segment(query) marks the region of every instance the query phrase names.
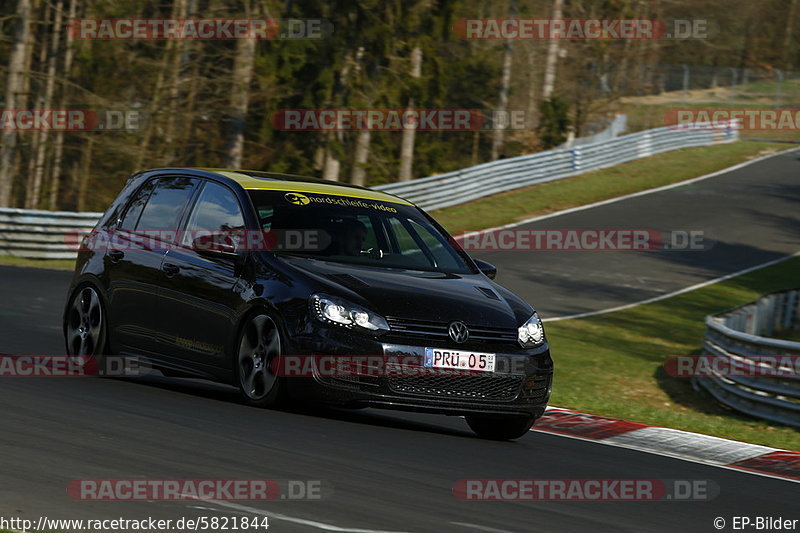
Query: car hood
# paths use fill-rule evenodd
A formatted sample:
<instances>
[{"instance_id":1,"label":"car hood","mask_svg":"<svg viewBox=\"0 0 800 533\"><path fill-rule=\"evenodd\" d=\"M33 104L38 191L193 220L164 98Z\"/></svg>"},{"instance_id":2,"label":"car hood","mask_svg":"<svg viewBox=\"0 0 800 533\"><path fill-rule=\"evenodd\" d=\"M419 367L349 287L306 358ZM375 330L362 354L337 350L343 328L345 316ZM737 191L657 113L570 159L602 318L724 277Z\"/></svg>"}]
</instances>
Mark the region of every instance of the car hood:
<instances>
[{"instance_id":1,"label":"car hood","mask_svg":"<svg viewBox=\"0 0 800 533\"><path fill-rule=\"evenodd\" d=\"M459 320L471 325L507 328L515 328L529 318L533 309L522 300L481 274L457 274L412 270L370 267L297 257L283 256L283 262L312 277L333 295L340 295L358 304L366 306L384 316L448 322Z\"/></svg>"}]
</instances>

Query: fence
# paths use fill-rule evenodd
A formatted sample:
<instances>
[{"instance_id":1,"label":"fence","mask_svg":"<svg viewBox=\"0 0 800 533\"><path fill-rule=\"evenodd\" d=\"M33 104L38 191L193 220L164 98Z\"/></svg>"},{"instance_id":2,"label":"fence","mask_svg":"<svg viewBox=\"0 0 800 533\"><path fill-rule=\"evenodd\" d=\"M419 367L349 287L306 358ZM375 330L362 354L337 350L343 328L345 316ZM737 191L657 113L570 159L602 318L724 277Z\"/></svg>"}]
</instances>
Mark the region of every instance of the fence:
<instances>
[{"instance_id":1,"label":"fence","mask_svg":"<svg viewBox=\"0 0 800 533\"><path fill-rule=\"evenodd\" d=\"M487 196L519 188L574 176L588 171L600 169L659 153L688 147L703 146L734 141L738 139L738 129L729 127L683 129L664 127L617 137L611 140L592 144L558 149L517 157L499 160L436 176L374 187L379 190L400 196L427 210L433 210L457 205Z\"/></svg>"},{"instance_id":2,"label":"fence","mask_svg":"<svg viewBox=\"0 0 800 533\"><path fill-rule=\"evenodd\" d=\"M738 130L730 127L685 130L663 127L614 138L610 140L495 161L437 176L380 186L376 189L401 196L428 210L432 210L455 205L509 190L578 175L585 172L612 166L639 158L675 149L729 142L738 139ZM75 240L77 232L91 230L102 213L57 212L0 208L0 253L27 258L70 259L76 256Z\"/></svg>"},{"instance_id":3,"label":"fence","mask_svg":"<svg viewBox=\"0 0 800 533\"><path fill-rule=\"evenodd\" d=\"M800 355L800 342L771 338L775 332L796 330L800 324L800 288L764 295L755 301L707 318L704 345L705 353L729 358L731 363L747 363L748 357L759 355ZM705 389L720 402L738 411L757 417L778 422L800 428L800 378L796 373L789 377L745 377L732 375L695 378L695 384Z\"/></svg>"},{"instance_id":4,"label":"fence","mask_svg":"<svg viewBox=\"0 0 800 533\"><path fill-rule=\"evenodd\" d=\"M0 211L0 254L6 254L18 257L49 259L74 259L77 254L76 240L78 232L91 230L98 221L102 213L88 212L81 213L73 212L60 212L3 208Z\"/></svg>"}]
</instances>

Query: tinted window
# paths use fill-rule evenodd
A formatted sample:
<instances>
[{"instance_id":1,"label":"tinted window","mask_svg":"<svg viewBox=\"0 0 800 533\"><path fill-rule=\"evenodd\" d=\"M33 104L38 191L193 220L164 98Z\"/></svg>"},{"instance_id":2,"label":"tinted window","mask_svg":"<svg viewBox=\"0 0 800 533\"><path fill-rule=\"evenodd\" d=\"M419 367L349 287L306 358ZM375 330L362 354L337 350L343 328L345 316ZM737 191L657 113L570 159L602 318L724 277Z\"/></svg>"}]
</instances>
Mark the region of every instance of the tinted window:
<instances>
[{"instance_id":1,"label":"tinted window","mask_svg":"<svg viewBox=\"0 0 800 533\"><path fill-rule=\"evenodd\" d=\"M156 183L156 180L150 180L143 185L135 194L123 218L122 219L119 228L127 230L131 230L135 228L145 204Z\"/></svg>"},{"instance_id":2,"label":"tinted window","mask_svg":"<svg viewBox=\"0 0 800 533\"><path fill-rule=\"evenodd\" d=\"M311 257L331 261L381 267L460 273L473 273L464 257L450 245L447 235L437 230L417 208L392 202L334 195L253 190L248 191L260 216L262 228L268 228L278 236L278 243L282 233L307 235L319 237L314 239L303 239L303 245L289 246L287 238L283 247L275 248L274 253Z\"/></svg>"},{"instance_id":3,"label":"tinted window","mask_svg":"<svg viewBox=\"0 0 800 533\"><path fill-rule=\"evenodd\" d=\"M227 187L208 181L204 186L194 207L187 226L183 244L187 245L197 230L225 231L244 230L244 224L243 215L237 198Z\"/></svg>"},{"instance_id":4,"label":"tinted window","mask_svg":"<svg viewBox=\"0 0 800 533\"><path fill-rule=\"evenodd\" d=\"M423 242L434 259L438 268L449 271L459 268L457 257L451 254L449 245L437 231L433 227L426 223L424 225L414 220L408 220L408 224L410 228L420 239Z\"/></svg>"},{"instance_id":5,"label":"tinted window","mask_svg":"<svg viewBox=\"0 0 800 533\"><path fill-rule=\"evenodd\" d=\"M150 230L177 230L184 208L190 199L197 181L190 178L173 177L160 179L143 210L136 229L145 231Z\"/></svg>"}]
</instances>

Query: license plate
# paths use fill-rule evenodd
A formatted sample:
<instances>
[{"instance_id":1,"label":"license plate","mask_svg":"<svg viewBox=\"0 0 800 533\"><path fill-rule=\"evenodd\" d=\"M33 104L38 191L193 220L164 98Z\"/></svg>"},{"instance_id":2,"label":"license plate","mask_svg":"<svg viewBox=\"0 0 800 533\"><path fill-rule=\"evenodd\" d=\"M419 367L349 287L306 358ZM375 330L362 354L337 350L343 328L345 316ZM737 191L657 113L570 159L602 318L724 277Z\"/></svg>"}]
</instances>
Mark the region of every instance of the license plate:
<instances>
[{"instance_id":1,"label":"license plate","mask_svg":"<svg viewBox=\"0 0 800 533\"><path fill-rule=\"evenodd\" d=\"M478 371L493 372L495 368L495 354L491 353L483 353L433 348L425 348L425 353L424 366L434 368L471 370Z\"/></svg>"}]
</instances>

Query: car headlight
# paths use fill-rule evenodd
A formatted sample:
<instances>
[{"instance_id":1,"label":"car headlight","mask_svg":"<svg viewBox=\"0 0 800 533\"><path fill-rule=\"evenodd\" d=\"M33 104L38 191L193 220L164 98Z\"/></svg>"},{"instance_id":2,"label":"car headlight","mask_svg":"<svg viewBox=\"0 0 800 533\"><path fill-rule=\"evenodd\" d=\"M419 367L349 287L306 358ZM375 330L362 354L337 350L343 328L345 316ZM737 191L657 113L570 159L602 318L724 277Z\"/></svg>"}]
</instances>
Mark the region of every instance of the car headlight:
<instances>
[{"instance_id":1,"label":"car headlight","mask_svg":"<svg viewBox=\"0 0 800 533\"><path fill-rule=\"evenodd\" d=\"M314 294L311 299L311 306L316 317L323 322L353 329L359 328L374 332L388 331L389 327L384 317L341 298L318 294Z\"/></svg>"},{"instance_id":2,"label":"car headlight","mask_svg":"<svg viewBox=\"0 0 800 533\"><path fill-rule=\"evenodd\" d=\"M535 311L532 316L521 326L518 329L518 340L521 346L527 348L536 346L542 344L545 339L543 324Z\"/></svg>"}]
</instances>

